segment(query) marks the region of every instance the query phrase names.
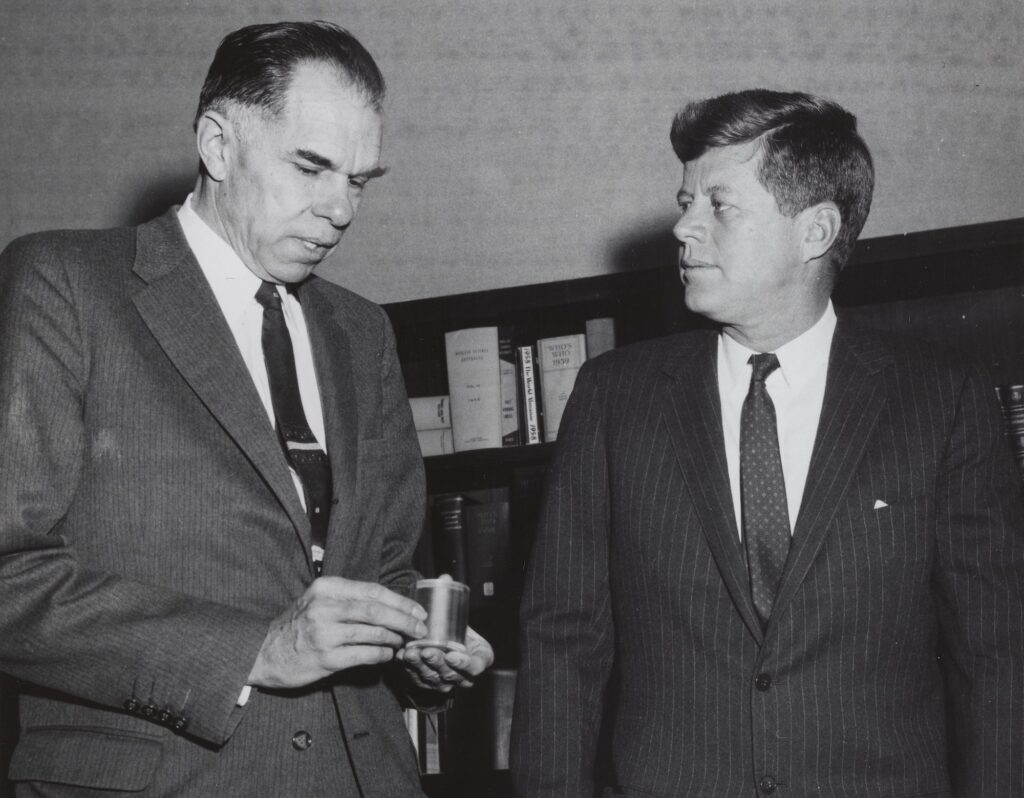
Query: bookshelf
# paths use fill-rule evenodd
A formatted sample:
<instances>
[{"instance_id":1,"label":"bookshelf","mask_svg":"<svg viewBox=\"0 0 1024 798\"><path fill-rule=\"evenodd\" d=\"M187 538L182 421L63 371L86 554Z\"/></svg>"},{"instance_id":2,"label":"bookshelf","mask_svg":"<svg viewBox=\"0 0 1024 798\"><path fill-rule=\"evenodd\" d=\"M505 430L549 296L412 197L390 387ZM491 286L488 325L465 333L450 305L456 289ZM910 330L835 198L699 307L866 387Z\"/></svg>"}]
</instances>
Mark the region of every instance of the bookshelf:
<instances>
[{"instance_id":1,"label":"bookshelf","mask_svg":"<svg viewBox=\"0 0 1024 798\"><path fill-rule=\"evenodd\" d=\"M965 351L989 366L995 385L1024 383L1024 218L861 241L833 296L838 311L866 326L908 333ZM634 268L606 275L396 303L385 306L395 328L399 352L411 396L446 394L444 332L454 329L489 325L508 326L523 341L581 331L587 318L614 316L619 346L706 325L704 320L686 310L675 264L674 242L669 239L640 251ZM530 546L545 468L555 444L477 450L425 458L428 492L436 494L509 486L511 509L508 592L498 620L488 628L499 668L517 667L517 592ZM511 794L506 772L490 772L479 763L460 763L454 772L424 776L424 788L432 798ZM650 266L652 258L664 266Z\"/></svg>"}]
</instances>

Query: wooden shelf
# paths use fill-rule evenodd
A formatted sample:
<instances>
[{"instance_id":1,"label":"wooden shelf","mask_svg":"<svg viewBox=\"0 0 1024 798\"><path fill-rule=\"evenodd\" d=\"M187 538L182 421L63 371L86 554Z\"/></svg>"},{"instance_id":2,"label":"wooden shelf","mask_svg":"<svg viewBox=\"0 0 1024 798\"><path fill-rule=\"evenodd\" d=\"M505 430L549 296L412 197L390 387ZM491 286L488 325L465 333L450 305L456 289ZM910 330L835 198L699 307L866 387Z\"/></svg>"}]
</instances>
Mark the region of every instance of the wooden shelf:
<instances>
[{"instance_id":1,"label":"wooden shelf","mask_svg":"<svg viewBox=\"0 0 1024 798\"><path fill-rule=\"evenodd\" d=\"M486 449L424 458L427 475L428 490L432 493L479 489L497 484L507 484L512 469L542 465L549 460L554 448L554 443Z\"/></svg>"}]
</instances>

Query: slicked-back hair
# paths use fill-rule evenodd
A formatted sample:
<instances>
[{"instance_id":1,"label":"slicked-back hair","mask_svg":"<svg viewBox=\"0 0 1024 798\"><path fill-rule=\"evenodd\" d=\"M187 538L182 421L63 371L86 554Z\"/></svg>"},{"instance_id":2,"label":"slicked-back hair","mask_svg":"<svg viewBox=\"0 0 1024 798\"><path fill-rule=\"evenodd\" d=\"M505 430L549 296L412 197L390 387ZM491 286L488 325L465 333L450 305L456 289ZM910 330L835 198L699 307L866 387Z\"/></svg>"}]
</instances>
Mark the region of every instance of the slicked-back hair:
<instances>
[{"instance_id":1,"label":"slicked-back hair","mask_svg":"<svg viewBox=\"0 0 1024 798\"><path fill-rule=\"evenodd\" d=\"M201 117L209 110L224 112L226 104L234 103L275 116L283 110L286 92L295 68L302 63L322 63L337 69L341 80L348 81L374 111L381 112L386 89L383 77L372 56L352 34L331 22L315 21L311 22L282 22L247 26L228 34L219 45L205 79L193 125L195 130Z\"/></svg>"},{"instance_id":2,"label":"slicked-back hair","mask_svg":"<svg viewBox=\"0 0 1024 798\"><path fill-rule=\"evenodd\" d=\"M857 131L856 117L834 102L804 93L753 89L689 103L674 118L671 130L671 142L677 157L684 163L698 158L711 148L757 142L760 148L759 181L774 197L782 214L792 216L819 202L833 201L841 214L841 227L831 252L831 262L837 274L847 261L870 210L874 179L873 162L867 146Z\"/></svg>"}]
</instances>

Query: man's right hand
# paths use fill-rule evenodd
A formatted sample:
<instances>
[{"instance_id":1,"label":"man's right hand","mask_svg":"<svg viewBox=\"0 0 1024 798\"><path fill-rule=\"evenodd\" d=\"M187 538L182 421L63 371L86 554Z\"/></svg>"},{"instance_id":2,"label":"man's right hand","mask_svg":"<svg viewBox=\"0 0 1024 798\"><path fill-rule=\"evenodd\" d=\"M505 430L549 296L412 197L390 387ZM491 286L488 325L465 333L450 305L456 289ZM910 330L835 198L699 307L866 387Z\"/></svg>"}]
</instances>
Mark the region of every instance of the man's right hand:
<instances>
[{"instance_id":1,"label":"man's right hand","mask_svg":"<svg viewBox=\"0 0 1024 798\"><path fill-rule=\"evenodd\" d=\"M322 577L315 580L300 598L272 623L247 681L250 685L274 688L291 688L305 686L338 671L358 666L383 663L392 659L396 651L407 642L426 635L426 613L419 604L378 584L354 581L338 577Z\"/></svg>"}]
</instances>

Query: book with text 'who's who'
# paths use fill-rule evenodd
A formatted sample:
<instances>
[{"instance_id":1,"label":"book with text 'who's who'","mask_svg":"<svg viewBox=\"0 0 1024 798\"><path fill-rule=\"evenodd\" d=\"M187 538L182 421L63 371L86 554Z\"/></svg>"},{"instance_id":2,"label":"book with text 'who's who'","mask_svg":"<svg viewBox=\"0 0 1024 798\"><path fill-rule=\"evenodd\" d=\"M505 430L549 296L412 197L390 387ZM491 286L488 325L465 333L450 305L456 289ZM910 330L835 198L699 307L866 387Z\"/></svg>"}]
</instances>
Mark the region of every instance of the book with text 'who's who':
<instances>
[{"instance_id":1,"label":"book with text 'who's who'","mask_svg":"<svg viewBox=\"0 0 1024 798\"><path fill-rule=\"evenodd\" d=\"M541 339L537 343L538 369L541 388L540 392L543 408L544 440L549 443L556 440L559 426L564 409L574 386L577 374L587 357L585 334L574 334Z\"/></svg>"}]
</instances>

